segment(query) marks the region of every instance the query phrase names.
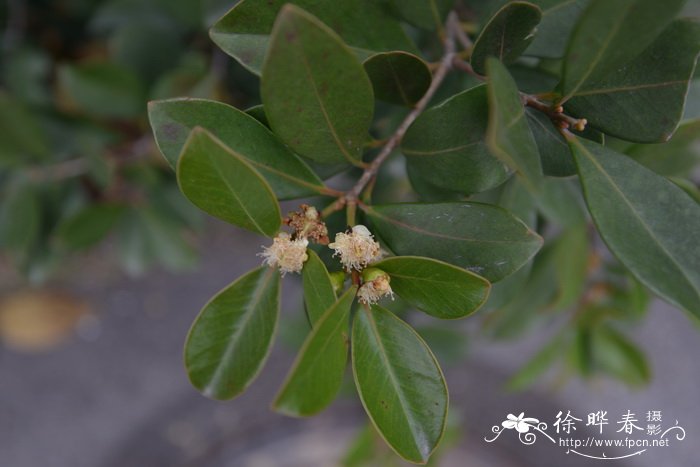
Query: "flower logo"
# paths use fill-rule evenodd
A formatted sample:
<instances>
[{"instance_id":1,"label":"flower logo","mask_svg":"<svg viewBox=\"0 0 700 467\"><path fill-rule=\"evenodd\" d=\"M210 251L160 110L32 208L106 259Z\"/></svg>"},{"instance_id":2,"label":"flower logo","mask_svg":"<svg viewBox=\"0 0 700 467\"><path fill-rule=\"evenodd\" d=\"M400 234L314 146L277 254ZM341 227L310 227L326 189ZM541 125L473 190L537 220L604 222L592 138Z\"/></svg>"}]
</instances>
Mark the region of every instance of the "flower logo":
<instances>
[{"instance_id":1,"label":"flower logo","mask_svg":"<svg viewBox=\"0 0 700 467\"><path fill-rule=\"evenodd\" d=\"M507 420L502 422L502 426L506 429L515 429L520 433L528 433L532 425L536 427L540 420L533 418L524 418L524 412L521 412L517 417L512 414L507 414Z\"/></svg>"}]
</instances>

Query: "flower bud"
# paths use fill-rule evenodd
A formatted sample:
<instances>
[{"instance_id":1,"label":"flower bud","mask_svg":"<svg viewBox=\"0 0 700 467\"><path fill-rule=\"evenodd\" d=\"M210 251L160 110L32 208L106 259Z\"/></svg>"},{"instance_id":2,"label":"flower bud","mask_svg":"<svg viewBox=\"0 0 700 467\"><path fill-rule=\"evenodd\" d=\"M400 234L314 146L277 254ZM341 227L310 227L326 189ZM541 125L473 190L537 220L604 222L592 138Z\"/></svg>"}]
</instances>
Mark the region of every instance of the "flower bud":
<instances>
[{"instance_id":1,"label":"flower bud","mask_svg":"<svg viewBox=\"0 0 700 467\"><path fill-rule=\"evenodd\" d=\"M337 271L329 274L333 288L334 292L338 295L343 291L343 288L346 277L346 273L343 271Z\"/></svg>"}]
</instances>

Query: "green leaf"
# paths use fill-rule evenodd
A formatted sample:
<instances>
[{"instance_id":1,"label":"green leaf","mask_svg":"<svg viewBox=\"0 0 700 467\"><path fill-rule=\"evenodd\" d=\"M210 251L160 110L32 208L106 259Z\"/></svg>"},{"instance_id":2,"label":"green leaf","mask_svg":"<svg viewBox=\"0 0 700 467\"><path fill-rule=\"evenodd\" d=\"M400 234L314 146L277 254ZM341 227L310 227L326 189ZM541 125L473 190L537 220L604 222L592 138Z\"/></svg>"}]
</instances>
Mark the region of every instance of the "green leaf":
<instances>
[{"instance_id":1,"label":"green leaf","mask_svg":"<svg viewBox=\"0 0 700 467\"><path fill-rule=\"evenodd\" d=\"M280 275L273 268L259 267L241 277L221 291L206 304L195 321L189 333L185 347L185 364L191 383L206 396L221 400L231 399L245 390L258 374L269 354L279 312Z\"/></svg>"},{"instance_id":2,"label":"green leaf","mask_svg":"<svg viewBox=\"0 0 700 467\"><path fill-rule=\"evenodd\" d=\"M192 129L197 126L205 128L252 166L266 179L277 196L281 199L298 198L315 194L322 188L323 183L303 161L286 147L263 125L250 116L231 106L211 100L185 98L149 102L149 117L156 141L159 148L172 167L176 166L184 145Z\"/></svg>"},{"instance_id":3,"label":"green leaf","mask_svg":"<svg viewBox=\"0 0 700 467\"><path fill-rule=\"evenodd\" d=\"M566 179L554 178L545 178L542 188L537 200L541 212L549 221L564 227L576 227L585 224L587 220L584 204L580 193L580 187L576 181Z\"/></svg>"},{"instance_id":4,"label":"green leaf","mask_svg":"<svg viewBox=\"0 0 700 467\"><path fill-rule=\"evenodd\" d=\"M120 219L124 212L124 206L113 204L95 204L85 208L68 218L57 227L57 235L59 240L63 245L72 250L87 248L97 243L106 236Z\"/></svg>"},{"instance_id":5,"label":"green leaf","mask_svg":"<svg viewBox=\"0 0 700 467\"><path fill-rule=\"evenodd\" d=\"M447 388L440 368L430 349L412 328L384 308L373 306L371 311L363 308L355 316L352 332L352 360L354 377L361 400L372 422L385 440L400 456L414 463L425 463L441 439L445 429L448 401Z\"/></svg>"},{"instance_id":6,"label":"green leaf","mask_svg":"<svg viewBox=\"0 0 700 467\"><path fill-rule=\"evenodd\" d=\"M698 135L700 135L700 120L695 120L682 123L668 142L660 144L635 144L625 150L626 154L641 164L659 174L666 176L688 176L700 162L700 145L698 145Z\"/></svg>"},{"instance_id":7,"label":"green leaf","mask_svg":"<svg viewBox=\"0 0 700 467\"><path fill-rule=\"evenodd\" d=\"M407 160L409 172L418 174L419 178L437 187L468 194L484 191L494 187L505 181L508 175L506 167L490 154L485 139L488 122L488 104L486 86L481 85L457 94L441 104L422 113L409 128L402 141L401 150Z\"/></svg>"},{"instance_id":8,"label":"green leaf","mask_svg":"<svg viewBox=\"0 0 700 467\"><path fill-rule=\"evenodd\" d=\"M538 149L525 117L525 111L516 84L503 64L494 58L489 58L486 63L488 78L488 91L490 107L490 114L487 141L492 152L507 165L521 175L530 191L537 192L543 180L542 171Z\"/></svg>"},{"instance_id":9,"label":"green leaf","mask_svg":"<svg viewBox=\"0 0 700 467\"><path fill-rule=\"evenodd\" d=\"M269 36L275 20L283 5L290 3L304 9L332 27L347 44L359 52L404 50L415 53L417 49L403 30L399 22L390 15L382 4L373 0L345 0L341 2L329 0L244 0L236 5L213 26L210 31L211 39L224 51L253 73L259 74L263 66L263 60L270 41Z\"/></svg>"},{"instance_id":10,"label":"green leaf","mask_svg":"<svg viewBox=\"0 0 700 467\"><path fill-rule=\"evenodd\" d=\"M310 322L313 327L327 309L336 302L336 295L331 278L323 262L315 252L311 249L307 250L308 258L303 267L302 272L302 279L305 307Z\"/></svg>"},{"instance_id":11,"label":"green leaf","mask_svg":"<svg viewBox=\"0 0 700 467\"><path fill-rule=\"evenodd\" d=\"M391 0L396 11L407 21L417 27L429 30L442 30L442 26L449 10L454 5L454 0Z\"/></svg>"},{"instance_id":12,"label":"green leaf","mask_svg":"<svg viewBox=\"0 0 700 467\"><path fill-rule=\"evenodd\" d=\"M281 11L273 29L270 45L263 68L261 83L261 94L266 114L272 129L287 145L300 154L322 163L350 162L357 164L362 155L363 145L368 137L368 130L372 120L374 105L372 86L362 66L336 33L312 16L295 6L287 4Z\"/></svg>"},{"instance_id":13,"label":"green leaf","mask_svg":"<svg viewBox=\"0 0 700 467\"><path fill-rule=\"evenodd\" d=\"M700 47L700 24L697 20L683 19L672 22L638 57L598 79L589 79L568 95L567 111L575 115L587 118L590 125L608 134L624 139L640 142L662 142L670 138L682 117L686 96Z\"/></svg>"},{"instance_id":14,"label":"green leaf","mask_svg":"<svg viewBox=\"0 0 700 467\"><path fill-rule=\"evenodd\" d=\"M309 416L318 413L330 404L336 396L341 386L347 360L349 323L348 318L357 289L353 286L323 313L304 343L284 383L273 404L275 410L291 416Z\"/></svg>"},{"instance_id":15,"label":"green leaf","mask_svg":"<svg viewBox=\"0 0 700 467\"><path fill-rule=\"evenodd\" d=\"M653 291L672 303L700 317L700 238L697 234L700 230L700 206L673 183L657 175L623 155L585 140L573 139L570 143L575 157L589 209L603 239L614 254L638 279Z\"/></svg>"},{"instance_id":16,"label":"green leaf","mask_svg":"<svg viewBox=\"0 0 700 467\"><path fill-rule=\"evenodd\" d=\"M476 274L443 262L428 258L403 256L388 258L372 266L389 274L391 279L390 285L394 292L411 305L433 316L444 319L462 318L474 312L484 304L488 296L490 288L489 282Z\"/></svg>"},{"instance_id":17,"label":"green leaf","mask_svg":"<svg viewBox=\"0 0 700 467\"><path fill-rule=\"evenodd\" d=\"M536 382L537 378L543 375L562 355L563 342L561 338L555 338L543 347L507 381L506 388L510 391L519 391L525 389Z\"/></svg>"},{"instance_id":18,"label":"green leaf","mask_svg":"<svg viewBox=\"0 0 700 467\"><path fill-rule=\"evenodd\" d=\"M566 101L588 82L599 80L613 70L632 59L642 52L673 19L678 13L685 0L672 0L661 2L657 0L593 0L580 17L568 44L564 63L561 87L562 101Z\"/></svg>"},{"instance_id":19,"label":"green leaf","mask_svg":"<svg viewBox=\"0 0 700 467\"><path fill-rule=\"evenodd\" d=\"M58 85L62 96L68 100L67 107L74 107L93 116L107 118L132 118L140 115L143 110L143 96L144 90L137 76L128 70L111 63L86 63L77 65L63 65L58 70Z\"/></svg>"},{"instance_id":20,"label":"green leaf","mask_svg":"<svg viewBox=\"0 0 700 467\"><path fill-rule=\"evenodd\" d=\"M2 136L0 140L0 167L6 164L11 165L16 164L20 165L38 158L42 159L50 154L49 146L44 132L36 120L36 116L19 101L3 92L0 92L0 132Z\"/></svg>"},{"instance_id":21,"label":"green leaf","mask_svg":"<svg viewBox=\"0 0 700 467\"><path fill-rule=\"evenodd\" d=\"M591 349L594 365L599 369L633 386L641 386L650 382L652 377L648 362L642 350L618 331L609 326L605 326L592 334Z\"/></svg>"},{"instance_id":22,"label":"green leaf","mask_svg":"<svg viewBox=\"0 0 700 467\"><path fill-rule=\"evenodd\" d=\"M431 84L432 75L426 63L418 57L407 52L396 51L375 54L364 61L363 66L372 83L375 97L389 103L410 107L420 100Z\"/></svg>"},{"instance_id":23,"label":"green leaf","mask_svg":"<svg viewBox=\"0 0 700 467\"><path fill-rule=\"evenodd\" d=\"M417 255L444 261L469 270L493 282L497 281L516 271L536 253L542 244L542 238L530 229L521 221L502 208L480 203L463 202L426 204L413 203L377 205L364 208L366 213L389 248L398 255Z\"/></svg>"},{"instance_id":24,"label":"green leaf","mask_svg":"<svg viewBox=\"0 0 700 467\"><path fill-rule=\"evenodd\" d=\"M533 41L525 51L525 55L547 58L560 58L564 55L567 43L575 24L585 7L589 4L589 0L532 0L537 5L542 9L542 18Z\"/></svg>"},{"instance_id":25,"label":"green leaf","mask_svg":"<svg viewBox=\"0 0 700 467\"><path fill-rule=\"evenodd\" d=\"M552 304L553 309L566 309L574 305L581 297L587 285L587 279L589 264L590 245L586 224L581 224L564 232L555 240L552 252L558 290L556 298Z\"/></svg>"},{"instance_id":26,"label":"green leaf","mask_svg":"<svg viewBox=\"0 0 700 467\"><path fill-rule=\"evenodd\" d=\"M486 61L488 57L495 57L505 64L513 63L523 52L535 37L536 30L541 18L542 13L539 7L531 3L518 1L506 4L493 16L482 30L474 44L470 60L473 68L479 74L486 75Z\"/></svg>"},{"instance_id":27,"label":"green leaf","mask_svg":"<svg viewBox=\"0 0 700 467\"><path fill-rule=\"evenodd\" d=\"M280 208L269 185L245 160L204 129L195 128L185 144L178 163L177 172L178 183L182 192L192 203L209 214L241 227L270 237L276 234L281 224Z\"/></svg>"},{"instance_id":28,"label":"green leaf","mask_svg":"<svg viewBox=\"0 0 700 467\"><path fill-rule=\"evenodd\" d=\"M566 177L576 174L576 169L575 164L567 143L557 128L555 128L550 119L544 113L529 108L525 110L529 126L537 145L544 174L551 176L562 177Z\"/></svg>"}]
</instances>

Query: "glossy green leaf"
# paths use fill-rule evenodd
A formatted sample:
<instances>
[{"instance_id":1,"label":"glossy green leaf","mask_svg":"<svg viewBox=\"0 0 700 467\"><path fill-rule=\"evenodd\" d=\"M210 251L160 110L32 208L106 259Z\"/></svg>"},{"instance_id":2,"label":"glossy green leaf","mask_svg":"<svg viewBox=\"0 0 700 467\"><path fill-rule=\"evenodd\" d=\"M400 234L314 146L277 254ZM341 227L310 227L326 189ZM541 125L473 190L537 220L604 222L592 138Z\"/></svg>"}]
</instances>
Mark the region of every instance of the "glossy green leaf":
<instances>
[{"instance_id":1,"label":"glossy green leaf","mask_svg":"<svg viewBox=\"0 0 700 467\"><path fill-rule=\"evenodd\" d=\"M539 7L531 3L519 1L514 1L505 5L493 16L482 30L474 44L470 61L474 70L482 75L486 74L486 61L488 57L494 57L505 64L513 63L529 45L534 38L537 26L540 21L542 13Z\"/></svg>"},{"instance_id":2,"label":"glossy green leaf","mask_svg":"<svg viewBox=\"0 0 700 467\"><path fill-rule=\"evenodd\" d=\"M611 250L628 269L643 283L653 291L672 303L700 316L700 238L697 234L700 230L700 206L673 183L655 174L627 157L606 148L584 140L574 139L571 143L589 209L601 235Z\"/></svg>"},{"instance_id":3,"label":"glossy green leaf","mask_svg":"<svg viewBox=\"0 0 700 467\"><path fill-rule=\"evenodd\" d=\"M336 396L342 383L347 361L349 320L349 313L357 291L356 287L351 287L333 304L323 313L304 343L273 405L274 409L287 415L298 416L308 416L316 414L328 406Z\"/></svg>"},{"instance_id":4,"label":"glossy green leaf","mask_svg":"<svg viewBox=\"0 0 700 467\"><path fill-rule=\"evenodd\" d=\"M436 186L426 180L420 170L413 165L406 163L406 174L412 188L417 195L419 200L425 202L438 202L459 200L465 198L462 194Z\"/></svg>"},{"instance_id":5,"label":"glossy green leaf","mask_svg":"<svg viewBox=\"0 0 700 467\"><path fill-rule=\"evenodd\" d=\"M287 4L280 12L272 33L270 45L263 68L261 83L261 93L266 115L272 129L287 145L300 154L319 162L328 163L348 162L355 163L361 158L363 145L367 139L374 108L374 98L371 84L362 66L336 33L312 16L295 6Z\"/></svg>"},{"instance_id":6,"label":"glossy green leaf","mask_svg":"<svg viewBox=\"0 0 700 467\"><path fill-rule=\"evenodd\" d=\"M641 164L659 174L666 176L686 176L691 174L693 170L700 162L700 146L698 142L700 138L700 119L681 124L668 142L660 144L635 144L625 150L626 154Z\"/></svg>"},{"instance_id":7,"label":"glossy green leaf","mask_svg":"<svg viewBox=\"0 0 700 467\"><path fill-rule=\"evenodd\" d=\"M175 167L191 130L198 125L210 132L257 170L267 181L279 199L297 198L315 194L323 186L322 182L305 163L285 146L263 125L247 114L228 105L210 100L185 98L149 102L149 118L159 148L170 164Z\"/></svg>"},{"instance_id":8,"label":"glossy green leaf","mask_svg":"<svg viewBox=\"0 0 700 467\"><path fill-rule=\"evenodd\" d=\"M86 63L77 65L64 65L58 69L58 84L61 94L68 102L67 106L76 108L86 113L97 117L114 118L131 118L140 115L143 110L143 97L144 90L137 76L128 70L111 63Z\"/></svg>"},{"instance_id":9,"label":"glossy green leaf","mask_svg":"<svg viewBox=\"0 0 700 467\"><path fill-rule=\"evenodd\" d=\"M488 119L488 104L486 86L482 85L459 93L441 104L426 111L418 117L408 130L402 141L401 150L407 160L409 170L430 184L443 189L469 194L485 191L502 183L509 176L506 167L491 155L485 141Z\"/></svg>"},{"instance_id":10,"label":"glossy green leaf","mask_svg":"<svg viewBox=\"0 0 700 467\"><path fill-rule=\"evenodd\" d=\"M489 294L490 285L487 280L471 272L437 260L420 257L401 256L388 258L372 266L389 273L390 279L390 285L394 292L411 305L433 316L444 319L462 318L474 312L484 304Z\"/></svg>"},{"instance_id":11,"label":"glossy green leaf","mask_svg":"<svg viewBox=\"0 0 700 467\"><path fill-rule=\"evenodd\" d=\"M184 359L189 378L193 385L206 396L221 400L231 399L245 390L258 374L269 354L279 312L280 274L272 268L260 267L243 276L221 291L206 304L195 321L189 333L185 347Z\"/></svg>"},{"instance_id":12,"label":"glossy green leaf","mask_svg":"<svg viewBox=\"0 0 700 467\"><path fill-rule=\"evenodd\" d=\"M429 30L441 30L446 16L450 9L454 4L454 0L391 0L396 11L408 22L418 27Z\"/></svg>"},{"instance_id":13,"label":"glossy green leaf","mask_svg":"<svg viewBox=\"0 0 700 467\"><path fill-rule=\"evenodd\" d=\"M309 12L334 29L350 47L361 53L401 50L415 53L417 50L396 19L392 17L384 6L373 0L344 0L340 2L333 0L242 0L210 28L210 37L225 52L234 58L253 73L260 74L265 56L270 40L269 36L275 20L283 5L291 3Z\"/></svg>"},{"instance_id":14,"label":"glossy green leaf","mask_svg":"<svg viewBox=\"0 0 700 467\"><path fill-rule=\"evenodd\" d=\"M568 112L588 119L590 125L608 134L624 139L640 142L662 142L670 138L682 117L686 95L700 48L700 21L684 19L672 22L638 57L598 79L589 79L570 93L566 108Z\"/></svg>"},{"instance_id":15,"label":"glossy green leaf","mask_svg":"<svg viewBox=\"0 0 700 467\"><path fill-rule=\"evenodd\" d=\"M542 244L542 238L505 210L499 207L472 202L423 204L415 203L377 205L363 208L387 246L398 255L412 255L428 257L447 262L474 272L493 283L516 271L536 253Z\"/></svg>"},{"instance_id":16,"label":"glossy green leaf","mask_svg":"<svg viewBox=\"0 0 700 467\"><path fill-rule=\"evenodd\" d=\"M432 75L426 63L418 57L407 52L396 51L375 54L364 61L363 66L372 83L375 98L394 104L410 107L417 103L426 92L431 83Z\"/></svg>"},{"instance_id":17,"label":"glossy green leaf","mask_svg":"<svg viewBox=\"0 0 700 467\"><path fill-rule=\"evenodd\" d=\"M440 368L430 349L412 328L384 308L373 306L371 311L363 308L355 316L352 332L352 360L354 377L361 400L372 422L385 440L400 456L414 463L425 463L441 439L445 429L448 401L447 387Z\"/></svg>"},{"instance_id":18,"label":"glossy green leaf","mask_svg":"<svg viewBox=\"0 0 700 467\"><path fill-rule=\"evenodd\" d=\"M560 58L564 55L567 43L575 24L585 7L589 4L589 0L533 0L532 2L540 7L542 11L542 18L537 28L537 32L534 39L525 52L526 55L548 58Z\"/></svg>"},{"instance_id":19,"label":"glossy green leaf","mask_svg":"<svg viewBox=\"0 0 700 467\"><path fill-rule=\"evenodd\" d=\"M246 229L268 236L275 236L281 224L280 208L269 185L245 160L204 129L195 128L185 144L178 163L177 172L178 183L181 190L192 203L209 214Z\"/></svg>"},{"instance_id":20,"label":"glossy green leaf","mask_svg":"<svg viewBox=\"0 0 700 467\"><path fill-rule=\"evenodd\" d=\"M685 0L672 0L661 2L657 0L593 0L581 15L568 44L564 64L561 88L564 102L578 92L581 87L589 82L599 80L609 73L635 57L644 50L678 13Z\"/></svg>"},{"instance_id":21,"label":"glossy green leaf","mask_svg":"<svg viewBox=\"0 0 700 467\"><path fill-rule=\"evenodd\" d=\"M88 206L67 219L58 226L57 236L61 243L69 249L77 249L86 248L93 245L103 239L111 230L120 219L124 212L124 206L112 204L96 204Z\"/></svg>"},{"instance_id":22,"label":"glossy green leaf","mask_svg":"<svg viewBox=\"0 0 700 467\"><path fill-rule=\"evenodd\" d=\"M506 164L521 175L527 186L533 192L538 191L543 179L539 153L538 149L525 117L525 111L516 84L503 64L494 58L489 58L486 63L488 78L488 91L490 110L488 133L487 141L492 152Z\"/></svg>"},{"instance_id":23,"label":"glossy green leaf","mask_svg":"<svg viewBox=\"0 0 700 467\"><path fill-rule=\"evenodd\" d=\"M329 274L323 262L315 252L311 249L307 250L308 258L303 267L302 272L302 279L304 299L307 314L310 322L313 327L327 309L336 302L336 294Z\"/></svg>"}]
</instances>

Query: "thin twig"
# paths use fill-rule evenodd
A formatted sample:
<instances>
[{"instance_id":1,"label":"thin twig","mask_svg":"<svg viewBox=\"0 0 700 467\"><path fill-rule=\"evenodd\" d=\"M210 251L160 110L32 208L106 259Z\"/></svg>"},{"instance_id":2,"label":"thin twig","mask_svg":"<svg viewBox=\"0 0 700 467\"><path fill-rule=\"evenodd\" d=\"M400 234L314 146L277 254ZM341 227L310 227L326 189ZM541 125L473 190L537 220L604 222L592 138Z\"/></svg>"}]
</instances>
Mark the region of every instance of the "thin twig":
<instances>
[{"instance_id":1,"label":"thin twig","mask_svg":"<svg viewBox=\"0 0 700 467\"><path fill-rule=\"evenodd\" d=\"M444 53L439 65L435 72L430 86L424 95L418 102L413 109L405 118L389 139L375 159L371 162L355 185L345 196L345 204L356 204L360 195L365 188L376 176L381 166L394 150L401 142L408 128L425 109L440 86L451 68L456 51L455 41L456 31L460 26L456 15L453 11L448 17L446 25L446 34L444 42Z\"/></svg>"},{"instance_id":2,"label":"thin twig","mask_svg":"<svg viewBox=\"0 0 700 467\"><path fill-rule=\"evenodd\" d=\"M564 113L564 108L560 105L553 106L542 102L538 96L520 92L521 99L524 105L537 110L547 115L554 124L559 128L565 130L571 128L579 131L583 131L587 124L586 118L578 119L570 116ZM481 75L474 70L471 64L455 56L453 60L453 66L458 69L467 73L484 82L487 78Z\"/></svg>"}]
</instances>

